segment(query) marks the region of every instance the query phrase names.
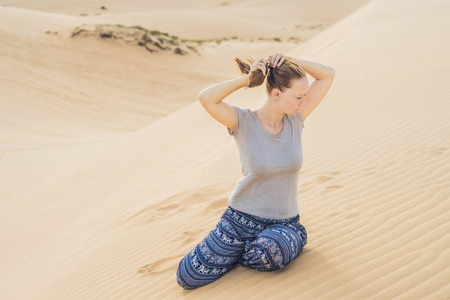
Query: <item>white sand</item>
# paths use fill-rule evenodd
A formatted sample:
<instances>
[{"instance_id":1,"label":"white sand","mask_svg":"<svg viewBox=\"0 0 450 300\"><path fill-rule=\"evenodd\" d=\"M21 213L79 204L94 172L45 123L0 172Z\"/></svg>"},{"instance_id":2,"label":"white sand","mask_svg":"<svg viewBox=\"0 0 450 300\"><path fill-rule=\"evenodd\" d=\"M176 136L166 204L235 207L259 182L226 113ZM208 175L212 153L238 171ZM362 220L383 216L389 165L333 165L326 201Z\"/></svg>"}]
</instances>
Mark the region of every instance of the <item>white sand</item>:
<instances>
[{"instance_id":1,"label":"white sand","mask_svg":"<svg viewBox=\"0 0 450 300\"><path fill-rule=\"evenodd\" d=\"M448 69L450 58L448 33L450 6L447 1L398 0L346 1L337 10L335 2L281 1L278 6L261 1L209 2L188 1L168 7L156 1L134 1L129 5L111 4L106 12L98 9L102 2L47 2L23 1L20 8L0 5L0 215L1 257L0 293L4 299L390 299L449 299L450 134ZM281 271L262 273L239 265L214 283L192 291L183 290L174 279L179 260L211 230L226 207L227 199L242 173L235 142L224 126L209 116L196 99L199 91L210 85L240 76L232 57L266 57L276 51L335 67L337 75L327 96L305 122L303 137L304 160L299 181L299 203L302 221L308 232L308 243L298 258ZM71 29L84 23L107 23L143 26L187 38L204 39L237 36L242 39L201 46L201 55L152 54L138 47L92 38L69 39ZM237 91L225 99L227 103L256 109L264 103L264 87ZM256 40L260 37L281 37L283 42ZM302 43L285 42L290 36L308 40ZM59 34L45 34L49 30Z\"/></svg>"}]
</instances>

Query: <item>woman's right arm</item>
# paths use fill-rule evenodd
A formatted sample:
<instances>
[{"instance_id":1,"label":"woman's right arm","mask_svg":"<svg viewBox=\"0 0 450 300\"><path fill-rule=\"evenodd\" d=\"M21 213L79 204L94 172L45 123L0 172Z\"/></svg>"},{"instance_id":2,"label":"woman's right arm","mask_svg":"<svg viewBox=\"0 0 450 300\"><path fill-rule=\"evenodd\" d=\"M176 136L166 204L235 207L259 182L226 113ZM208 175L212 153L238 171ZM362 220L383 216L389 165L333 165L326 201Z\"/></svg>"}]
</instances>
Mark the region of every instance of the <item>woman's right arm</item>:
<instances>
[{"instance_id":1,"label":"woman's right arm","mask_svg":"<svg viewBox=\"0 0 450 300\"><path fill-rule=\"evenodd\" d=\"M222 101L226 97L233 92L240 88L244 87L248 85L248 73L245 76L215 84L201 91L198 96L199 100L203 105L216 104Z\"/></svg>"},{"instance_id":2,"label":"woman's right arm","mask_svg":"<svg viewBox=\"0 0 450 300\"><path fill-rule=\"evenodd\" d=\"M206 111L216 120L227 127L233 132L235 131L236 121L237 117L233 106L228 103L221 101L226 97L233 92L240 88L244 87L248 85L248 74L238 78L222 82L211 86L201 91L198 96L199 100Z\"/></svg>"}]
</instances>

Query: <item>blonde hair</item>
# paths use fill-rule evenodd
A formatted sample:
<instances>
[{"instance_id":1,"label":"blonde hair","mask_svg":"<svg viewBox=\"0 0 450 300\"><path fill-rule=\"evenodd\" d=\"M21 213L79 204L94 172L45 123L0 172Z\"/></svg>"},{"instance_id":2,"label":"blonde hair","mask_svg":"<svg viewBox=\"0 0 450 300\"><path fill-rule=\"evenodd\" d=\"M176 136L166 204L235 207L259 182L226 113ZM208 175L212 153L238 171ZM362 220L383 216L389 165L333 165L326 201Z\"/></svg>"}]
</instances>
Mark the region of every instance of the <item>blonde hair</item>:
<instances>
[{"instance_id":1,"label":"blonde hair","mask_svg":"<svg viewBox=\"0 0 450 300\"><path fill-rule=\"evenodd\" d=\"M259 69L251 72L249 79L249 88L258 86L262 84L267 76L266 87L266 91L268 95L271 93L274 88L278 89L282 92L287 89L291 88L293 79L301 79L306 77L306 72L296 63L292 60L287 57L280 66L273 68L270 66L266 66L266 75ZM237 57L233 57L233 60L237 63L239 68L243 75L246 74L248 75L255 60L251 57L245 59L250 62L250 65L245 62Z\"/></svg>"}]
</instances>

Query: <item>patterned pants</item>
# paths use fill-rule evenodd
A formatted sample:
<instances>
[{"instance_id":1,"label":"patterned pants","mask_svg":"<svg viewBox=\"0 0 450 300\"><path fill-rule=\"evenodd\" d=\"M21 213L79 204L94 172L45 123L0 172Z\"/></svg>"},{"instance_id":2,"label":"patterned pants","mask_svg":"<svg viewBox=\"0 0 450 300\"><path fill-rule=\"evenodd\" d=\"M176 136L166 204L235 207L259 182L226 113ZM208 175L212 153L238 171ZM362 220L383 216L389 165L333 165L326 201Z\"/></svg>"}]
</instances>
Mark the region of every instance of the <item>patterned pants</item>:
<instances>
[{"instance_id":1,"label":"patterned pants","mask_svg":"<svg viewBox=\"0 0 450 300\"><path fill-rule=\"evenodd\" d=\"M270 271L282 268L298 256L307 242L307 234L304 226L299 223L299 216L287 219L267 219L245 213L234 209L228 206L217 224L203 240L180 261L176 275L177 283L185 289L193 289L211 283L219 278L232 268L236 264L250 267L259 271Z\"/></svg>"}]
</instances>

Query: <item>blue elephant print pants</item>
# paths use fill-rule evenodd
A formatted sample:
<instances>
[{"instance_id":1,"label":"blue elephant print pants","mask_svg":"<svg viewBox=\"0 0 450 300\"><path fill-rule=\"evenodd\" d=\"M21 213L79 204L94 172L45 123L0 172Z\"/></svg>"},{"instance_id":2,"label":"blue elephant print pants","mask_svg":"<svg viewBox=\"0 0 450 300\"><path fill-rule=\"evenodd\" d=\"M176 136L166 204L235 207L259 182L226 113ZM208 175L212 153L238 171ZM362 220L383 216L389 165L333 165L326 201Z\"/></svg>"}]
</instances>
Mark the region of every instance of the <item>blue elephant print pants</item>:
<instances>
[{"instance_id":1,"label":"blue elephant print pants","mask_svg":"<svg viewBox=\"0 0 450 300\"><path fill-rule=\"evenodd\" d=\"M250 267L259 271L273 271L284 267L300 254L307 241L307 233L304 226L299 223L300 215L287 219L269 219L256 216L239 211L228 206L213 230L194 248L180 261L176 275L177 284L186 289L192 289L200 287L215 281L237 264Z\"/></svg>"}]
</instances>

